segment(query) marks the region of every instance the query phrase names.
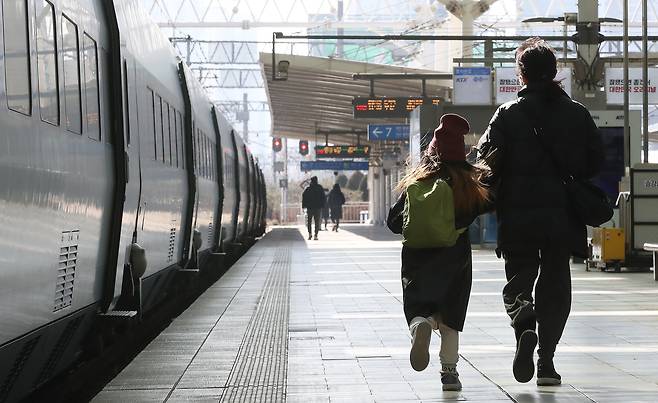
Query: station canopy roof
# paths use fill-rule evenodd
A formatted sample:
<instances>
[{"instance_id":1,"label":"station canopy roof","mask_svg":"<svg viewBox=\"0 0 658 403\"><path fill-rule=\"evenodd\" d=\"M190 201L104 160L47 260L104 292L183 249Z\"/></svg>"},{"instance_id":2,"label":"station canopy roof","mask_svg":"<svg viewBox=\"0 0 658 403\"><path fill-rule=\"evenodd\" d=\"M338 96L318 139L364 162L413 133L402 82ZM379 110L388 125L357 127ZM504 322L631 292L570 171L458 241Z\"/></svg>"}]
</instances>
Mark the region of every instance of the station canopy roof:
<instances>
[{"instance_id":1,"label":"station canopy roof","mask_svg":"<svg viewBox=\"0 0 658 403\"><path fill-rule=\"evenodd\" d=\"M353 131L365 131L368 124L404 123L406 118L378 119L354 119L352 101L355 96L369 97L370 93L370 82L366 80L354 80L352 76L356 73L386 74L397 73L437 73L432 71L343 60L332 58L283 54L276 54L276 64L285 59L289 62L288 79L272 81L272 53L260 53L260 60L270 106L273 136L324 142L326 131L332 132L328 136L329 142L335 144L353 144L357 138ZM421 95L421 81L405 79L401 80L378 80L374 84L375 97L401 97ZM446 88L452 87L452 80L426 80L426 96L444 96ZM361 143L367 143L366 135L361 135Z\"/></svg>"}]
</instances>

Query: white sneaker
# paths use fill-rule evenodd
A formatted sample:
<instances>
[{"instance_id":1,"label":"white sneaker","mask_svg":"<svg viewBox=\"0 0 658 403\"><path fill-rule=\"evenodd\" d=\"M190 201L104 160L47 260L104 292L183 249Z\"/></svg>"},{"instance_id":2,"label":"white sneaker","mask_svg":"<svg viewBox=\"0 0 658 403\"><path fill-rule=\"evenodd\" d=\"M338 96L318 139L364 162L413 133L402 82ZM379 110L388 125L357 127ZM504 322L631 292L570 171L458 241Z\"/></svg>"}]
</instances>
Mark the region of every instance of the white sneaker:
<instances>
[{"instance_id":1,"label":"white sneaker","mask_svg":"<svg viewBox=\"0 0 658 403\"><path fill-rule=\"evenodd\" d=\"M432 331L432 326L426 318L418 317L413 319L410 328L412 336L412 344L410 352L410 362L413 369L417 371L422 371L428 366L430 358L429 349Z\"/></svg>"}]
</instances>

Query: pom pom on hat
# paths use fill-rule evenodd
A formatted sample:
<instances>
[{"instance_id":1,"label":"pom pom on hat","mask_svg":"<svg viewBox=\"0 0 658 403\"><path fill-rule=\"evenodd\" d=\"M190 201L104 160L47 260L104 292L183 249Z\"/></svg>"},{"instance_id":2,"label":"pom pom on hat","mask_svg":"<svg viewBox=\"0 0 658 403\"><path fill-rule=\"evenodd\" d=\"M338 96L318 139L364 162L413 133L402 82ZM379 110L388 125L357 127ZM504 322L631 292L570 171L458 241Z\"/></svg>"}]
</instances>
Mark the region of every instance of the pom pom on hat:
<instances>
[{"instance_id":1,"label":"pom pom on hat","mask_svg":"<svg viewBox=\"0 0 658 403\"><path fill-rule=\"evenodd\" d=\"M467 120L461 116L456 114L444 114L440 119L440 125L435 129L433 138L428 147L428 153L436 153L442 161L463 161L466 159L464 135L469 133L470 126Z\"/></svg>"}]
</instances>

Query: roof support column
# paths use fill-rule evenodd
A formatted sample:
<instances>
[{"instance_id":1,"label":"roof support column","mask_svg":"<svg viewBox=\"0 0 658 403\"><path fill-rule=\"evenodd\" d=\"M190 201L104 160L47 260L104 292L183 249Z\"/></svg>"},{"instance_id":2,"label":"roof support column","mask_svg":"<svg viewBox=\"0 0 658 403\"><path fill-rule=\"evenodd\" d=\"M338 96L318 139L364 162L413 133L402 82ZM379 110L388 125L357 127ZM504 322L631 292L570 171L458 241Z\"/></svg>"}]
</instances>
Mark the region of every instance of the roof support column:
<instances>
[{"instance_id":1,"label":"roof support column","mask_svg":"<svg viewBox=\"0 0 658 403\"><path fill-rule=\"evenodd\" d=\"M474 32L474 24L475 20L485 13L496 0L436 0L445 6L447 11L452 14L447 27L460 31L463 36L471 36ZM452 59L461 57L464 58L470 58L473 54L473 41L462 41L460 49L449 43L437 43L435 47L435 58L434 69L441 71L452 71Z\"/></svg>"}]
</instances>

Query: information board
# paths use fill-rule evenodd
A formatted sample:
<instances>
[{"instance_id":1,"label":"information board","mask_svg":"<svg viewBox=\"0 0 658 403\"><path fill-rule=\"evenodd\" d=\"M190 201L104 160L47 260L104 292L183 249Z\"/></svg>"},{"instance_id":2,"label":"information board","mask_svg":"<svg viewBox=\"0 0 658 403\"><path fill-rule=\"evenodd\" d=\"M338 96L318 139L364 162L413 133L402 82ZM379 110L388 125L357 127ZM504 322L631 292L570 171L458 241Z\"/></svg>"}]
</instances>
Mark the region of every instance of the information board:
<instances>
[{"instance_id":1,"label":"information board","mask_svg":"<svg viewBox=\"0 0 658 403\"><path fill-rule=\"evenodd\" d=\"M491 68L487 67L455 67L453 73L453 105L490 105L492 101L492 87Z\"/></svg>"},{"instance_id":2,"label":"information board","mask_svg":"<svg viewBox=\"0 0 658 403\"><path fill-rule=\"evenodd\" d=\"M509 101L516 99L518 92L522 87L516 72L516 68L512 67L497 67L495 70L495 88L496 104L500 105ZM571 68L564 68L559 70L555 78L556 81L559 81L562 87L570 97L572 93L572 72Z\"/></svg>"},{"instance_id":3,"label":"information board","mask_svg":"<svg viewBox=\"0 0 658 403\"><path fill-rule=\"evenodd\" d=\"M330 146L315 146L315 150L316 158L320 159L323 158L367 158L370 154L370 146L365 145L334 145Z\"/></svg>"},{"instance_id":4,"label":"information board","mask_svg":"<svg viewBox=\"0 0 658 403\"><path fill-rule=\"evenodd\" d=\"M340 171L363 170L367 171L369 166L368 161L300 161L300 169L304 172L318 170Z\"/></svg>"},{"instance_id":5,"label":"information board","mask_svg":"<svg viewBox=\"0 0 658 403\"><path fill-rule=\"evenodd\" d=\"M410 129L409 125L400 124L380 125L376 125L368 124L368 141L379 141L390 140L397 141L408 140L409 138Z\"/></svg>"},{"instance_id":6,"label":"information board","mask_svg":"<svg viewBox=\"0 0 658 403\"><path fill-rule=\"evenodd\" d=\"M607 104L623 105L624 89L623 72L623 68L606 68L605 73L605 85L607 100ZM642 83L642 68L629 68L629 103L635 105L641 105L644 87ZM648 90L649 104L658 104L658 94L657 90L658 78L658 68L649 68L648 75Z\"/></svg>"},{"instance_id":7,"label":"information board","mask_svg":"<svg viewBox=\"0 0 658 403\"><path fill-rule=\"evenodd\" d=\"M442 99L438 97L355 97L353 100L353 114L354 118L383 118L408 117L409 112L413 111L418 105L437 105L441 103Z\"/></svg>"}]
</instances>

